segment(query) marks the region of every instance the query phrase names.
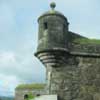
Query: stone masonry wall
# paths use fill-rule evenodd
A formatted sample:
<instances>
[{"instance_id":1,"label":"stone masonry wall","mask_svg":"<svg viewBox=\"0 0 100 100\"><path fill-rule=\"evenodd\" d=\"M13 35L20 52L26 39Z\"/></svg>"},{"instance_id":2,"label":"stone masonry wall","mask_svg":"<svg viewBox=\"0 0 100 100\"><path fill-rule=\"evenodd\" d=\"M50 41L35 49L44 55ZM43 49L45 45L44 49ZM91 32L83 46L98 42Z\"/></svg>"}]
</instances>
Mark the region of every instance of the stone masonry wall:
<instances>
[{"instance_id":1,"label":"stone masonry wall","mask_svg":"<svg viewBox=\"0 0 100 100\"><path fill-rule=\"evenodd\" d=\"M80 53L92 55L96 55L100 56L100 44L80 44L82 45L78 44L72 44L71 42L71 45L69 47L70 52L76 52L78 55Z\"/></svg>"},{"instance_id":2,"label":"stone masonry wall","mask_svg":"<svg viewBox=\"0 0 100 100\"><path fill-rule=\"evenodd\" d=\"M100 100L100 58L98 57L90 57L74 56L70 56L66 59L66 64L65 62L62 66L56 67L47 66L47 75L50 71L51 73L50 79L48 79L50 85L49 86L49 93L52 94L58 94L59 99L62 100Z\"/></svg>"}]
</instances>

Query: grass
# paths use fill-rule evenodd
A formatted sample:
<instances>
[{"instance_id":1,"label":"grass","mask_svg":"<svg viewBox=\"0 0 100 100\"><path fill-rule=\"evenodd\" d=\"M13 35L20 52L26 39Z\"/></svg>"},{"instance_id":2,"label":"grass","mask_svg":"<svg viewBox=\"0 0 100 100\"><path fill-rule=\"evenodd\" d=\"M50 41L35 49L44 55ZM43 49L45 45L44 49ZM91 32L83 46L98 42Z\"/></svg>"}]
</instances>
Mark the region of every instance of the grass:
<instances>
[{"instance_id":1,"label":"grass","mask_svg":"<svg viewBox=\"0 0 100 100\"><path fill-rule=\"evenodd\" d=\"M37 97L33 95L31 91L28 95L28 98L23 99L26 100L34 100L35 97Z\"/></svg>"},{"instance_id":2,"label":"grass","mask_svg":"<svg viewBox=\"0 0 100 100\"><path fill-rule=\"evenodd\" d=\"M16 89L44 89L45 85L46 84L21 84L17 86Z\"/></svg>"},{"instance_id":3,"label":"grass","mask_svg":"<svg viewBox=\"0 0 100 100\"><path fill-rule=\"evenodd\" d=\"M96 39L89 39L83 38L85 39L76 39L73 41L74 43L87 44L100 44L100 40Z\"/></svg>"}]
</instances>

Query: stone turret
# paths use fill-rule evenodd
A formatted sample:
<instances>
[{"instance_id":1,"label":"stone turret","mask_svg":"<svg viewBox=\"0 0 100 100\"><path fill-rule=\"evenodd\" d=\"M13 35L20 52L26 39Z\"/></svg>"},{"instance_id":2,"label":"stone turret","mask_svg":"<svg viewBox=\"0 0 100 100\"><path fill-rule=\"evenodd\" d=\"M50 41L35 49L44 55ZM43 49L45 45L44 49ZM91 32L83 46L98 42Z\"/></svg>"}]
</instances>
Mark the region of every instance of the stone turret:
<instances>
[{"instance_id":1,"label":"stone turret","mask_svg":"<svg viewBox=\"0 0 100 100\"><path fill-rule=\"evenodd\" d=\"M57 11L55 9L56 4L55 3L51 3L50 6L51 6L51 10L43 14L38 18L39 28L38 41L39 39L38 43L38 47L37 51L36 56L40 57L39 58L45 65L50 64L53 66L57 66L61 61L62 60L57 57L61 55L63 50L66 51L68 51L68 44L67 46L68 42L68 26L69 24L66 17L64 15Z\"/></svg>"}]
</instances>

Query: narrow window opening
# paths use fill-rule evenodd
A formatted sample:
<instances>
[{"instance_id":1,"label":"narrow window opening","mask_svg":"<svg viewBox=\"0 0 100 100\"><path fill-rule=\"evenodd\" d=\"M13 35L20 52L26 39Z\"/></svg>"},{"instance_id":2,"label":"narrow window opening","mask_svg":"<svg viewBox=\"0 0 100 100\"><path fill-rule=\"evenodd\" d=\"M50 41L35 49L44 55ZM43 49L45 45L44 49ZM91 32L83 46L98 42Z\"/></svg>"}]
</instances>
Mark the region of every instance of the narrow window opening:
<instances>
[{"instance_id":1,"label":"narrow window opening","mask_svg":"<svg viewBox=\"0 0 100 100\"><path fill-rule=\"evenodd\" d=\"M46 21L44 24L44 28L45 30L48 29L48 25Z\"/></svg>"}]
</instances>

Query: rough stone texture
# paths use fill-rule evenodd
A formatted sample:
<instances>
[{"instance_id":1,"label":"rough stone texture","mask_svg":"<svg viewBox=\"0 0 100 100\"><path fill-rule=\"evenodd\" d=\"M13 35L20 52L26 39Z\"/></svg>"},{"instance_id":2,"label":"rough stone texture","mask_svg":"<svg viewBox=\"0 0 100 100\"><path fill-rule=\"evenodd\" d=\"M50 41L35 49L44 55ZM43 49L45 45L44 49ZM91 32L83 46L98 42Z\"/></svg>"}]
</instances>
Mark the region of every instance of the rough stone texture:
<instances>
[{"instance_id":1,"label":"rough stone texture","mask_svg":"<svg viewBox=\"0 0 100 100\"><path fill-rule=\"evenodd\" d=\"M79 97L82 98L84 99L82 100L100 100L100 98L98 99L94 99L99 97L97 96L100 92L100 58L90 57L91 58L87 57L83 58L84 57L78 57L80 62L79 61L79 66L81 74L80 88L80 92Z\"/></svg>"},{"instance_id":2,"label":"rough stone texture","mask_svg":"<svg viewBox=\"0 0 100 100\"><path fill-rule=\"evenodd\" d=\"M73 52L79 54L92 55L100 56L100 44L96 45L97 44L80 44L82 45L78 44L72 44L68 47L70 48L70 52L73 53Z\"/></svg>"},{"instance_id":3,"label":"rough stone texture","mask_svg":"<svg viewBox=\"0 0 100 100\"><path fill-rule=\"evenodd\" d=\"M47 72L51 72L51 76L50 83L51 85L49 87L49 92L50 94L54 94L57 93L60 99L63 100L100 100L100 95L99 97L100 91L100 58L86 57L75 57L73 56L66 59L66 65L60 66L55 68L53 67L49 68L49 71Z\"/></svg>"},{"instance_id":4,"label":"rough stone texture","mask_svg":"<svg viewBox=\"0 0 100 100\"><path fill-rule=\"evenodd\" d=\"M62 14L61 15L57 13L52 14L51 13L47 13L42 15L43 16L38 19L39 24L39 39L37 51L35 55L39 58L39 60L45 65L47 72L46 70L47 82L47 93L52 94L57 94L59 100L100 100L100 45L94 44L82 44L78 43L76 44L72 42L76 39L86 39L86 37L81 36L73 32L70 32L68 29L68 22ZM47 23L48 27L47 29L44 29L44 25L45 21Z\"/></svg>"}]
</instances>

